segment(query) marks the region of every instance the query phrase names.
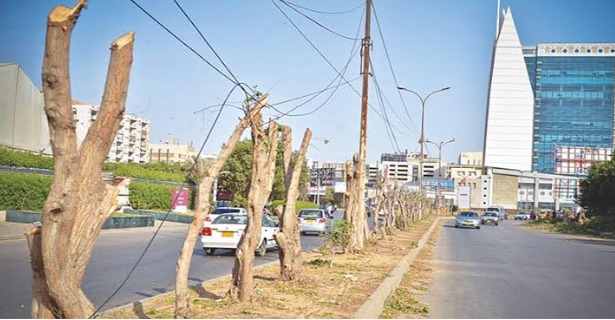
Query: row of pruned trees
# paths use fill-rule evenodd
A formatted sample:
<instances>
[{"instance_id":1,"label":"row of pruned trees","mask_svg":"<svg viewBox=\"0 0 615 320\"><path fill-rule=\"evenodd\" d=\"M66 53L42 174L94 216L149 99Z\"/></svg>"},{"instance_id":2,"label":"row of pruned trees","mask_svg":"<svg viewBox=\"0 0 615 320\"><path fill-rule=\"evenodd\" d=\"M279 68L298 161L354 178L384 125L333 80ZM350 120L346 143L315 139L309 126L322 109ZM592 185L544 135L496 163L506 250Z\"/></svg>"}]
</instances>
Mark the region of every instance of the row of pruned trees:
<instances>
[{"instance_id":1,"label":"row of pruned trees","mask_svg":"<svg viewBox=\"0 0 615 320\"><path fill-rule=\"evenodd\" d=\"M133 56L134 33L130 32L113 42L106 84L98 118L91 126L82 144L78 148L72 109L69 70L70 37L86 1L79 0L72 9L58 5L48 16L46 44L42 78L46 114L48 119L54 159L54 181L42 214L42 224L27 233L33 276L32 318L88 318L94 316L94 306L81 289L81 283L89 262L94 244L104 222L115 209L115 202L120 186L106 186L101 177L104 161L123 117ZM188 284L189 268L194 248L205 217L213 210L208 200L214 182L245 130L250 128L252 144L252 170L247 202L248 222L237 251L228 296L235 301L244 302L250 301L253 295L253 266L255 249L259 243L263 208L272 191L278 144L283 144L283 165L286 202L280 220L280 232L274 236L279 246L281 282L300 279L303 262L299 231L295 214L295 203L299 194L299 181L312 131L306 129L299 152L293 155L291 148L291 128L269 120L266 126L261 111L266 107L267 95L257 95L245 101L243 108L244 114L220 152L216 161L206 168L200 168L195 216L180 252L176 266L176 318L191 318ZM387 207L384 225L377 224L373 234L369 229L362 197L362 177L364 173L355 155L354 166L347 162L347 208L345 216L349 241L345 252L361 252L370 238L390 234L394 228L402 229L421 217L427 206L423 199L396 190L387 193L381 190L378 205Z\"/></svg>"}]
</instances>

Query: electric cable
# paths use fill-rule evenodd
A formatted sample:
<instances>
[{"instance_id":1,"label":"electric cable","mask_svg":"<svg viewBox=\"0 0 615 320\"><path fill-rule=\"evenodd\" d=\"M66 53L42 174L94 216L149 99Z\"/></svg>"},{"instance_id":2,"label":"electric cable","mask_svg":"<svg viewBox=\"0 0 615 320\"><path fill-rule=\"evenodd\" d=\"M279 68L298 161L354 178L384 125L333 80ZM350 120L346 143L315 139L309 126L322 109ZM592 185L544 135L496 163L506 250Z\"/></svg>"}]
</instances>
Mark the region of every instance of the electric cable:
<instances>
[{"instance_id":1,"label":"electric cable","mask_svg":"<svg viewBox=\"0 0 615 320\"><path fill-rule=\"evenodd\" d=\"M343 11L333 12L329 12L317 10L310 8L304 7L291 2L287 0L285 0L287 3L298 8L309 11L322 14L327 14L332 15L349 13L355 10L364 6L364 3L362 2L357 6L347 10Z\"/></svg>"},{"instance_id":2,"label":"electric cable","mask_svg":"<svg viewBox=\"0 0 615 320\"><path fill-rule=\"evenodd\" d=\"M89 319L92 319L123 287L125 285L140 263L155 239L168 216L173 208L170 208L165 215L158 227L134 265L122 282L114 292L90 315ZM195 167L202 152L213 131L214 128L218 121L227 101L230 97L232 93L241 84L235 84L226 97L217 114L211 127L196 156L197 161L195 161L187 172L191 172ZM186 185L186 181L184 181L181 186L180 191ZM180 194L178 193L172 203L176 202Z\"/></svg>"},{"instance_id":3,"label":"electric cable","mask_svg":"<svg viewBox=\"0 0 615 320\"><path fill-rule=\"evenodd\" d=\"M302 12L290 5L284 0L279 0L280 2L284 4L291 9L320 27L325 30L335 35L345 39L352 40L362 40L359 38L354 38L346 36L335 31L325 26L321 23L306 14Z\"/></svg>"},{"instance_id":4,"label":"electric cable","mask_svg":"<svg viewBox=\"0 0 615 320\"><path fill-rule=\"evenodd\" d=\"M401 153L400 150L397 139L391 127L391 123L389 119L386 111L386 107L384 103L383 94L381 89L377 80L376 73L370 58L369 64L370 62L371 69L372 79L375 85L377 93L378 93L378 97L384 117L385 121L385 126L387 130L387 134L389 135L389 140L391 140L393 148L396 148L396 151Z\"/></svg>"},{"instance_id":5,"label":"electric cable","mask_svg":"<svg viewBox=\"0 0 615 320\"><path fill-rule=\"evenodd\" d=\"M372 2L372 10L374 13L375 18L378 29L388 63L391 72L397 88L399 85L390 57L383 34L375 7ZM406 104L402 94L399 90L397 90L401 101L407 116L414 129L415 132L419 132L409 112Z\"/></svg>"}]
</instances>

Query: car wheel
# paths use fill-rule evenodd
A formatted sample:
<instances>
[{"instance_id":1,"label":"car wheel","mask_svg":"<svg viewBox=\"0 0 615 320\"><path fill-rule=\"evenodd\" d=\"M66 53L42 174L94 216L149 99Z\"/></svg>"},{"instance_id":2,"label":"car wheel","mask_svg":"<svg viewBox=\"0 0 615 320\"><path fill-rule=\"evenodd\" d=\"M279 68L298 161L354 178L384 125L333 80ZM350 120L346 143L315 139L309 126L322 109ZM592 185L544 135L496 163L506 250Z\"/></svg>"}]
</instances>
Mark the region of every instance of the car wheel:
<instances>
[{"instance_id":1,"label":"car wheel","mask_svg":"<svg viewBox=\"0 0 615 320\"><path fill-rule=\"evenodd\" d=\"M476 226L476 229L480 229L480 226Z\"/></svg>"},{"instance_id":2,"label":"car wheel","mask_svg":"<svg viewBox=\"0 0 615 320\"><path fill-rule=\"evenodd\" d=\"M459 228L459 226L457 225L455 225L455 228Z\"/></svg>"},{"instance_id":3,"label":"car wheel","mask_svg":"<svg viewBox=\"0 0 615 320\"><path fill-rule=\"evenodd\" d=\"M260 246L257 248L256 255L260 257L265 255L266 254L267 246L267 242L264 238Z\"/></svg>"},{"instance_id":4,"label":"car wheel","mask_svg":"<svg viewBox=\"0 0 615 320\"><path fill-rule=\"evenodd\" d=\"M204 248L205 253L206 255L210 255L210 256L214 254L216 249L214 248Z\"/></svg>"},{"instance_id":5,"label":"car wheel","mask_svg":"<svg viewBox=\"0 0 615 320\"><path fill-rule=\"evenodd\" d=\"M498 226L500 224L497 222L496 221L495 226Z\"/></svg>"}]
</instances>

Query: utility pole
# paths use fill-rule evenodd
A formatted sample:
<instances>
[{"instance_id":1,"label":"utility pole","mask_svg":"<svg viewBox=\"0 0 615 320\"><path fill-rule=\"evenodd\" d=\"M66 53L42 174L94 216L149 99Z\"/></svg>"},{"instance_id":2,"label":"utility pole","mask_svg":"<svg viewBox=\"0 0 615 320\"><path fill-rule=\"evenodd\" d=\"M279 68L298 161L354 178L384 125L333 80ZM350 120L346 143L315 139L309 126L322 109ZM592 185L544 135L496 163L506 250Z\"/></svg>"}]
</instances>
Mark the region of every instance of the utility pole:
<instances>
[{"instance_id":1,"label":"utility pole","mask_svg":"<svg viewBox=\"0 0 615 320\"><path fill-rule=\"evenodd\" d=\"M366 148L368 95L369 68L370 64L370 59L371 39L370 34L371 12L372 0L366 0L366 11L365 36L362 42L363 63L362 70L363 79L362 94L361 117L360 139L359 154L358 168L355 168L359 176L358 197L358 209L359 217L365 216L365 207L364 203L365 191L365 182Z\"/></svg>"}]
</instances>

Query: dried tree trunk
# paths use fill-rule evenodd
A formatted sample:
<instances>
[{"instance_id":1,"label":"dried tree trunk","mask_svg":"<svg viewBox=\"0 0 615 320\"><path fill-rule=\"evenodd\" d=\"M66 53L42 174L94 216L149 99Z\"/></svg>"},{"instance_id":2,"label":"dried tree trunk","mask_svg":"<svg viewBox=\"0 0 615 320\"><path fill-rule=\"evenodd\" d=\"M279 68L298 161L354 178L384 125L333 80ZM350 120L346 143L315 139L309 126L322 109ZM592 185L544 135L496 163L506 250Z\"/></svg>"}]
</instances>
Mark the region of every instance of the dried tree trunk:
<instances>
[{"instance_id":1,"label":"dried tree trunk","mask_svg":"<svg viewBox=\"0 0 615 320\"><path fill-rule=\"evenodd\" d=\"M350 238L348 251L352 253L359 252L363 250L365 242L369 234L369 228L367 222L367 216L365 212L365 206L362 193L365 189L362 174L364 174L365 170L360 170L361 165L357 153L353 157L353 164L354 168L350 169L350 163L346 162L347 176L347 186L346 199L350 202L345 213L344 218L347 220L350 227ZM351 181L350 186L349 185L348 181Z\"/></svg>"},{"instance_id":2,"label":"dried tree trunk","mask_svg":"<svg viewBox=\"0 0 615 320\"><path fill-rule=\"evenodd\" d=\"M47 317L52 313L54 317L77 318L86 318L91 316L94 309L92 304L80 288L95 242L104 222L115 209L115 200L120 188L106 185L101 176L103 165L124 113L131 65L134 33L130 32L114 42L111 47L111 56L103 98L98 118L91 126L80 149L78 149L71 100L69 73L69 58L70 36L81 11L85 6L85 0L80 0L73 9L57 6L48 16L47 32L42 79L46 115L49 123L51 143L54 156L54 179L42 215L42 223L39 247L38 230L28 232L32 258L34 298L32 308L37 312L36 316Z\"/></svg>"},{"instance_id":3,"label":"dried tree trunk","mask_svg":"<svg viewBox=\"0 0 615 320\"><path fill-rule=\"evenodd\" d=\"M188 276L192 257L198 236L206 216L213 209L209 202L209 197L213 183L218 176L225 163L237 144L242 134L252 121L252 114L259 113L266 104L267 96L264 96L256 102L251 112L246 112L245 116L239 123L223 147L212 166L207 170L205 178L200 182L197 188L197 194L195 216L189 230L179 255L176 265L176 289L175 318L191 318L190 310L188 284Z\"/></svg>"},{"instance_id":4,"label":"dried tree trunk","mask_svg":"<svg viewBox=\"0 0 615 320\"><path fill-rule=\"evenodd\" d=\"M247 209L248 219L246 227L238 245L232 275L232 282L228 294L234 301L247 302L251 300L253 289L253 272L254 252L262 240L261 235L263 208L272 190L278 142L278 130L276 122L270 119L266 140L266 133L263 127L262 116L260 112L255 114L251 123L251 133L253 145L252 174L248 196L248 205Z\"/></svg>"},{"instance_id":5,"label":"dried tree trunk","mask_svg":"<svg viewBox=\"0 0 615 320\"><path fill-rule=\"evenodd\" d=\"M274 235L279 248L280 272L280 280L285 281L294 280L300 278L303 262L300 235L295 211L295 207L299 192L299 180L308 146L312 135L310 129L306 129L300 150L295 162L291 165L290 161L292 156L291 141L291 128L286 126L283 129L284 159L285 182L286 192L286 203L284 207L283 213L280 217L280 232Z\"/></svg>"}]
</instances>

